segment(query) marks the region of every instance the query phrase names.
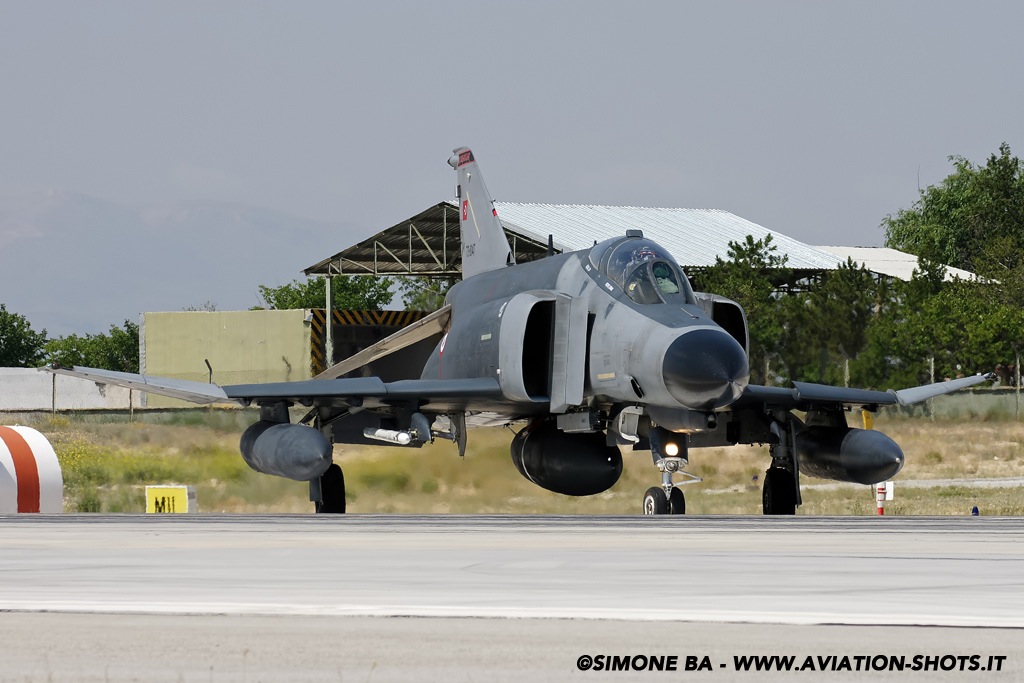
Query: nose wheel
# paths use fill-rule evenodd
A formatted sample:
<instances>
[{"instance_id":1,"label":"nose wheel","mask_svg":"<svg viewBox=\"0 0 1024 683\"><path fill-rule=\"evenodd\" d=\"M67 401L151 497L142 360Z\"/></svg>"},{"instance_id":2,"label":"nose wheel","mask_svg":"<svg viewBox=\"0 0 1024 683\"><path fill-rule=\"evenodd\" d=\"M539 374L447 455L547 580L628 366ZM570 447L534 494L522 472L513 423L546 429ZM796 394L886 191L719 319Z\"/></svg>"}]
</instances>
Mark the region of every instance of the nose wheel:
<instances>
[{"instance_id":1,"label":"nose wheel","mask_svg":"<svg viewBox=\"0 0 1024 683\"><path fill-rule=\"evenodd\" d=\"M670 514L669 501L663 489L659 487L651 487L646 492L643 499L643 511L644 515L651 515Z\"/></svg>"},{"instance_id":2,"label":"nose wheel","mask_svg":"<svg viewBox=\"0 0 1024 683\"><path fill-rule=\"evenodd\" d=\"M685 498L681 489L673 487L668 497L669 503L669 514L680 515L685 513Z\"/></svg>"},{"instance_id":3,"label":"nose wheel","mask_svg":"<svg viewBox=\"0 0 1024 683\"><path fill-rule=\"evenodd\" d=\"M644 495L642 508L644 515L656 515L667 514L678 515L685 514L685 498L683 492L673 483L673 476L677 474L689 478L680 484L700 482L700 478L683 470L688 461L683 458L677 457L668 458L663 457L655 462L662 474L662 486L649 488Z\"/></svg>"},{"instance_id":4,"label":"nose wheel","mask_svg":"<svg viewBox=\"0 0 1024 683\"><path fill-rule=\"evenodd\" d=\"M651 487L645 494L643 501L643 514L650 515L671 514L676 515L685 514L685 498L683 493L680 489L672 487L668 495L662 487Z\"/></svg>"}]
</instances>

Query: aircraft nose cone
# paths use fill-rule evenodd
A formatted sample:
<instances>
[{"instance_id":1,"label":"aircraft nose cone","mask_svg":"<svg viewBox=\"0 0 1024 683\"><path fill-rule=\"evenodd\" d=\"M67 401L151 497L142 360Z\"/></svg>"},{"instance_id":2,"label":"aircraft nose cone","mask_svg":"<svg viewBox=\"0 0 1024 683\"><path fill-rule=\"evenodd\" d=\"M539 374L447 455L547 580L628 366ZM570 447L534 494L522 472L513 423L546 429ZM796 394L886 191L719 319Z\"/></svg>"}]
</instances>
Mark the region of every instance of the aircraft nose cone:
<instances>
[{"instance_id":1,"label":"aircraft nose cone","mask_svg":"<svg viewBox=\"0 0 1024 683\"><path fill-rule=\"evenodd\" d=\"M663 374L666 387L671 395L683 405L693 409L707 409L725 406L733 402L741 395L749 380L749 367L745 351L736 340L723 330L711 329L699 329L686 332L673 341L667 349L663 363Z\"/></svg>"}]
</instances>

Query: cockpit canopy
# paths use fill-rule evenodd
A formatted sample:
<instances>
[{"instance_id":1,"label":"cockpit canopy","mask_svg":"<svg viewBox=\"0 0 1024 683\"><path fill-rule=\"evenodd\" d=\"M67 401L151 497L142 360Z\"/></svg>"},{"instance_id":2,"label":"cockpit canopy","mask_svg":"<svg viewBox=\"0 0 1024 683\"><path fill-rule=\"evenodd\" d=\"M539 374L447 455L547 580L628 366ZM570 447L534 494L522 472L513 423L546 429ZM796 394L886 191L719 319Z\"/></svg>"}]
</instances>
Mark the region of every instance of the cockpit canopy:
<instances>
[{"instance_id":1,"label":"cockpit canopy","mask_svg":"<svg viewBox=\"0 0 1024 683\"><path fill-rule=\"evenodd\" d=\"M670 254L654 242L642 237L628 236L623 238L615 238L596 245L591 250L590 261L600 272L617 285L634 301L641 304L672 303L679 304L694 303L694 296L687 279Z\"/></svg>"}]
</instances>

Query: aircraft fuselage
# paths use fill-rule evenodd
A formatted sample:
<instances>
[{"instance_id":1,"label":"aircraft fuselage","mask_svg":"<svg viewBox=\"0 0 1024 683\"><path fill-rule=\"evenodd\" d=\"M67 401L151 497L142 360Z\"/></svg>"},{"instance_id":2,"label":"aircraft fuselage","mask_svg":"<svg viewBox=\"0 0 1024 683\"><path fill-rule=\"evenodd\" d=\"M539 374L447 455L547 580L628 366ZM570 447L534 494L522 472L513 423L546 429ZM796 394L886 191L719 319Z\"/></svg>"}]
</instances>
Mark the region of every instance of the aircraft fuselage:
<instances>
[{"instance_id":1,"label":"aircraft fuselage","mask_svg":"<svg viewBox=\"0 0 1024 683\"><path fill-rule=\"evenodd\" d=\"M604 242L589 249L481 273L453 287L447 298L452 307L452 325L426 364L422 379L495 378L520 415L565 412L576 406L642 403L674 408L710 410L727 405L741 394L749 376L745 349L700 308L680 269L655 245L637 234ZM614 259L616 253L631 252L651 250L623 266Z\"/></svg>"}]
</instances>

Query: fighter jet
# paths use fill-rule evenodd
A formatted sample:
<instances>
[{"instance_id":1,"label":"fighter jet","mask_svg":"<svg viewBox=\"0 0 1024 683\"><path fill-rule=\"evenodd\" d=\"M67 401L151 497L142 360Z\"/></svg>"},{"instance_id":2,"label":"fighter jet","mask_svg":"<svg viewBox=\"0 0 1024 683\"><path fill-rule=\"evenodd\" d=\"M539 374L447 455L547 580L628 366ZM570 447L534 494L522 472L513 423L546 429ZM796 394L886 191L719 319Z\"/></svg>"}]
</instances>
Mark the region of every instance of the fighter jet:
<instances>
[{"instance_id":1,"label":"fighter jet","mask_svg":"<svg viewBox=\"0 0 1024 683\"><path fill-rule=\"evenodd\" d=\"M51 371L202 403L231 401L260 407L260 419L241 435L241 456L255 471L307 482L317 512L345 512L344 474L332 460L333 444L381 442L401 448L418 448L439 438L455 440L462 455L467 449L467 427L484 422L522 425L511 443L511 460L523 477L547 490L570 496L597 495L614 485L622 472L623 451L649 452L660 483L647 490L642 499L643 514L683 514L686 500L675 478L696 479L685 471L692 448L768 443L771 460L763 480L763 513L793 515L800 502L800 474L865 484L883 482L901 471L905 458L898 444L880 432L849 427L846 416L853 410L912 403L984 382L982 375L897 391L874 391L795 382L788 388L749 384L749 337L745 312L725 297L694 291L674 256L639 231L624 226L623 234L585 249L517 265L472 150L462 147L448 160L458 179L463 280L451 288L442 309L307 381L222 386L86 368L51 367ZM418 378L385 383L377 377L340 377L432 335L440 338ZM296 424L290 421L290 409L299 405L310 409Z\"/></svg>"}]
</instances>

